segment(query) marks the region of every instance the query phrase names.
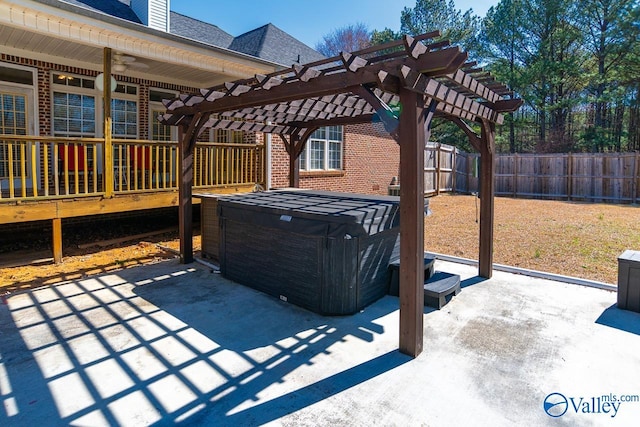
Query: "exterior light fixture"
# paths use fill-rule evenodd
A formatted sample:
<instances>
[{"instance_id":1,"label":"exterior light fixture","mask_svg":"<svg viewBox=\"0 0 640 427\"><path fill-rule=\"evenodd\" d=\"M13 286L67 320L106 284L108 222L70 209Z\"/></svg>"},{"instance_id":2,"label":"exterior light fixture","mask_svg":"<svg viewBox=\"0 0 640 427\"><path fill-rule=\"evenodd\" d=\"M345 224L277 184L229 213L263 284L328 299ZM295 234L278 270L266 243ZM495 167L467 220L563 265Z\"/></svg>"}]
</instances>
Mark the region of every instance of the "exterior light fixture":
<instances>
[{"instance_id":1,"label":"exterior light fixture","mask_svg":"<svg viewBox=\"0 0 640 427\"><path fill-rule=\"evenodd\" d=\"M101 73L96 76L95 81L95 87L101 92L103 92L104 88L104 73ZM116 79L112 76L111 77L111 92L114 92L116 89L117 83Z\"/></svg>"}]
</instances>

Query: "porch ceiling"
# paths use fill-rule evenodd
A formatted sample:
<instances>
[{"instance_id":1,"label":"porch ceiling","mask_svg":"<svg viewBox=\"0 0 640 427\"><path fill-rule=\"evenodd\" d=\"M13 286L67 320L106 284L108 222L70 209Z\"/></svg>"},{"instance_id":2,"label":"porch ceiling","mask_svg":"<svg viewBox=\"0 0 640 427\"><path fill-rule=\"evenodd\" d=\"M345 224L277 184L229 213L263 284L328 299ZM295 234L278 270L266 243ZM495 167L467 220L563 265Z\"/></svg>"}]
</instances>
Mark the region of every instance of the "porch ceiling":
<instances>
[{"instance_id":1,"label":"porch ceiling","mask_svg":"<svg viewBox=\"0 0 640 427\"><path fill-rule=\"evenodd\" d=\"M36 54L36 59L98 71L102 71L103 47L93 46L67 40L55 38L21 29L4 26L0 26L0 43L5 53L30 58ZM207 69L186 66L181 63L174 64L142 57L123 51L122 53L137 58L134 62L127 65L126 72L119 74L114 72L114 76L122 75L187 85L204 86L214 85L234 77Z\"/></svg>"},{"instance_id":2,"label":"porch ceiling","mask_svg":"<svg viewBox=\"0 0 640 427\"><path fill-rule=\"evenodd\" d=\"M204 87L214 86L224 81L247 77L259 73L273 72L279 66L248 55L208 45L179 36L103 15L89 13L81 8L75 8L76 13L33 2L0 2L0 46L2 53L98 71L102 70L103 48L107 48L135 59L121 75L130 76L189 86ZM117 69L113 73L117 76Z\"/></svg>"}]
</instances>

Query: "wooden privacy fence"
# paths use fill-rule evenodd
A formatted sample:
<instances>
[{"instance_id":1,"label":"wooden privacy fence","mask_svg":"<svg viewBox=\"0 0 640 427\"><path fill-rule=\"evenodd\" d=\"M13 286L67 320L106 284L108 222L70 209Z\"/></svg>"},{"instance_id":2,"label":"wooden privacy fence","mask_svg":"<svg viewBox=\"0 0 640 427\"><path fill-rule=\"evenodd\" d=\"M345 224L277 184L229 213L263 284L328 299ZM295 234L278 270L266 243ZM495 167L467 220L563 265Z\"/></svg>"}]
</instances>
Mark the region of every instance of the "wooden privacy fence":
<instances>
[{"instance_id":1,"label":"wooden privacy fence","mask_svg":"<svg viewBox=\"0 0 640 427\"><path fill-rule=\"evenodd\" d=\"M640 153L528 154L501 154L496 157L495 191L498 196L618 203L640 203ZM463 152L454 147L442 144L428 144L425 150L425 195L433 195L445 192L476 193L478 189L479 163L477 153L469 153Z\"/></svg>"}]
</instances>

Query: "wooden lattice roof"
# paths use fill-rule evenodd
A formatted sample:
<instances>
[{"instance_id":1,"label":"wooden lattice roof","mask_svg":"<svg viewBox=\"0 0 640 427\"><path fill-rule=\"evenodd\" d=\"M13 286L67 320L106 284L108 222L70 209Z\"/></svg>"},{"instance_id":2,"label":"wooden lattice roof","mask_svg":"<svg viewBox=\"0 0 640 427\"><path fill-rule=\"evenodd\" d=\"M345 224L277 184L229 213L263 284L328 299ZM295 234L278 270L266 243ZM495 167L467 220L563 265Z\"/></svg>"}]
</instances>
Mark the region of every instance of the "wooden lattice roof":
<instances>
[{"instance_id":1,"label":"wooden lattice roof","mask_svg":"<svg viewBox=\"0 0 640 427\"><path fill-rule=\"evenodd\" d=\"M445 42L427 43L440 35L438 31L414 37L405 36L400 40L302 65L298 65L267 75L260 75L201 90L199 94L184 94L164 102L168 112L160 116L160 121L169 125L196 126L200 133L207 128L217 128L285 134L297 134L302 129L310 129L328 125L358 123L380 120L392 134L398 118L399 91L402 86L437 102L435 116L501 124L503 119L502 113L516 110L523 101L513 98L510 90L472 62L467 62L467 54Z\"/></svg>"}]
</instances>

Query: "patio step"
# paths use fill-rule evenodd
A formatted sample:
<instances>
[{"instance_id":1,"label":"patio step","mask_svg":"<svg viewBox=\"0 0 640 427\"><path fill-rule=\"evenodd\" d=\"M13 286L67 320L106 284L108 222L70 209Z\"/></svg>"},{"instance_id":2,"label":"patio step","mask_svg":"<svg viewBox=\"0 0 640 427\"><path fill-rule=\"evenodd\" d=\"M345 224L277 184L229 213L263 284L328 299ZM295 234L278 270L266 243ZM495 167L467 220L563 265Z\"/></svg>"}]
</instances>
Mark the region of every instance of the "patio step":
<instances>
[{"instance_id":1,"label":"patio step","mask_svg":"<svg viewBox=\"0 0 640 427\"><path fill-rule=\"evenodd\" d=\"M390 278L390 282L388 294L394 296L399 296L399 272L400 260L396 259L389 263L389 268L391 271ZM434 273L434 268L435 258L425 254L424 259L424 273L425 281L429 279Z\"/></svg>"},{"instance_id":2,"label":"patio step","mask_svg":"<svg viewBox=\"0 0 640 427\"><path fill-rule=\"evenodd\" d=\"M446 304L448 295L452 297L459 294L461 291L459 275L438 271L425 281L424 288L424 305L439 309L441 309Z\"/></svg>"}]
</instances>

